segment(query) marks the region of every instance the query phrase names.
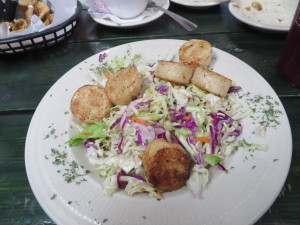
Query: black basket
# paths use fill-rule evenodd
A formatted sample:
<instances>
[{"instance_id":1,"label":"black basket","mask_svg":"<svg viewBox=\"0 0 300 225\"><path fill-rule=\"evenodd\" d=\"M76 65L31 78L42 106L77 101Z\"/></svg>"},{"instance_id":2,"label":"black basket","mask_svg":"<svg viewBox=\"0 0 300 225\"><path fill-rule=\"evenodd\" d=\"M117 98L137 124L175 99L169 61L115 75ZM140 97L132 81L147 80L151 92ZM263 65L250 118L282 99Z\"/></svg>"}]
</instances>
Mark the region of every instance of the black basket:
<instances>
[{"instance_id":1,"label":"black basket","mask_svg":"<svg viewBox=\"0 0 300 225\"><path fill-rule=\"evenodd\" d=\"M67 20L62 23L51 28L45 30L41 32L37 32L30 34L17 37L10 38L4 39L0 39L0 55L6 55L26 52L38 49L46 48L54 45L68 38L71 34L78 23L78 18L82 8L81 2L77 1L77 7L75 12L73 16L72 16Z\"/></svg>"}]
</instances>

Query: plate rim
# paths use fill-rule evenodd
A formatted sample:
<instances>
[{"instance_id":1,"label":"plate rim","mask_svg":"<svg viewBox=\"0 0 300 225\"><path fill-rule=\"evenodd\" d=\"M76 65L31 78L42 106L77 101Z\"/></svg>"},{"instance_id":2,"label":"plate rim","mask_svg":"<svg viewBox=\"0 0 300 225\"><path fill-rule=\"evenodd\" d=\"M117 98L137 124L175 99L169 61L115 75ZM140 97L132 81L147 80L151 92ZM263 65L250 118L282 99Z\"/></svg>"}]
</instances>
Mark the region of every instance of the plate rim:
<instances>
[{"instance_id":1,"label":"plate rim","mask_svg":"<svg viewBox=\"0 0 300 225\"><path fill-rule=\"evenodd\" d=\"M34 123L34 120L40 106L40 105L51 91L53 87L59 83L63 77L80 64L85 61L95 57L101 53L108 51L112 51L115 49L137 43L154 42L161 42L165 41L170 42L183 42L187 40L171 39L154 39L150 40L146 40L127 43L110 48L97 53L85 59L73 67L68 71L59 79L54 83L44 96L40 102L34 114L30 123L26 137L25 150L24 154L25 156L25 162L26 174L27 174L30 186L36 198L40 205L43 209L53 221L60 223L59 222L50 210L44 204L41 199L39 195L37 195L38 190L34 187L34 183L31 175L29 171L28 158L28 152L29 152L28 148L29 142L28 138L30 135L30 131ZM281 104L284 111L285 117L288 121L289 143L291 147L289 151L289 162L286 166L286 172L282 181L282 183L278 191L277 195L273 195L273 198L268 201L268 207L263 211L261 211L261 214L254 217L252 221L253 223L260 219L263 214L264 214L277 198L279 193L287 178L291 163L293 146L291 129L288 117L286 113L285 109L278 96L274 90L269 84L256 70L246 63L233 55L227 52L217 48L220 51L229 55L230 55L247 67L258 74L261 78L263 80L267 83L278 98Z\"/></svg>"},{"instance_id":2,"label":"plate rim","mask_svg":"<svg viewBox=\"0 0 300 225\"><path fill-rule=\"evenodd\" d=\"M237 9L232 5L234 4L233 0L230 0L229 4L228 5L229 10L232 15L233 16L238 20L248 25L258 29L266 31L281 32L288 32L290 28L290 26L288 27L283 27L270 25L261 23L251 20L248 18L244 16L239 14Z\"/></svg>"},{"instance_id":3,"label":"plate rim","mask_svg":"<svg viewBox=\"0 0 300 225\"><path fill-rule=\"evenodd\" d=\"M203 8L210 7L214 6L219 5L227 1L229 0L225 0L222 2L216 2L218 1L212 2L201 3L191 2L192 3L187 2L183 2L179 0L170 0L170 1L179 5L180 5L192 8Z\"/></svg>"},{"instance_id":4,"label":"plate rim","mask_svg":"<svg viewBox=\"0 0 300 225\"><path fill-rule=\"evenodd\" d=\"M134 22L121 24L119 25L111 21L106 20L101 18L97 18L90 14L91 17L95 22L108 27L125 28L133 28L142 26L152 22L158 19L165 14L164 13L163 11L157 10L157 12L150 16L142 19L141 21ZM170 6L170 0L164 0L165 2L163 6L162 7L166 9L168 9Z\"/></svg>"}]
</instances>

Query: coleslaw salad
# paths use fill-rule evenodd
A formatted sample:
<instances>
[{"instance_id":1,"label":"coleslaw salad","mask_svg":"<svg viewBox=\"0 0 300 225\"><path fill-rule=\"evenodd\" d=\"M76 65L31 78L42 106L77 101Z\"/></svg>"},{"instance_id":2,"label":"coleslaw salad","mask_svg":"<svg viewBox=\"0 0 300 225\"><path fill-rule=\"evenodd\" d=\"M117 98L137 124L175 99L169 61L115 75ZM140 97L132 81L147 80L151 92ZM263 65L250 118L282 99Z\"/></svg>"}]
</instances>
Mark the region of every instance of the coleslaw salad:
<instances>
[{"instance_id":1,"label":"coleslaw salad","mask_svg":"<svg viewBox=\"0 0 300 225\"><path fill-rule=\"evenodd\" d=\"M242 88L238 86L232 86L226 98L221 98L202 90L191 84L184 86L175 85L169 82L159 79L155 75L156 62L149 62L141 55L127 55L121 58L117 57L110 61L106 61L106 53L99 55L99 65L91 69L90 73L96 84L105 87L107 79L123 67L134 65L142 75L143 79L142 90L135 100L126 105L118 105L111 108L109 116L101 121L90 124L72 122L80 133L72 138L67 142L71 147L80 144L84 144L88 161L96 168L100 176L105 179L102 185L103 193L110 196L121 189L130 196L140 192L148 192L150 197L161 198L163 192L147 182L142 165L142 157L148 143L155 139L163 138L167 141L180 144L190 155L194 163L192 171L186 185L195 198L199 198L209 179L209 167L217 167L222 171L227 172L227 168L223 167L223 160L241 147L250 151L257 149L266 150L266 146L248 143L245 139L239 140L243 129L242 120L253 112L251 108L245 110L242 104L237 98L235 93Z\"/></svg>"}]
</instances>

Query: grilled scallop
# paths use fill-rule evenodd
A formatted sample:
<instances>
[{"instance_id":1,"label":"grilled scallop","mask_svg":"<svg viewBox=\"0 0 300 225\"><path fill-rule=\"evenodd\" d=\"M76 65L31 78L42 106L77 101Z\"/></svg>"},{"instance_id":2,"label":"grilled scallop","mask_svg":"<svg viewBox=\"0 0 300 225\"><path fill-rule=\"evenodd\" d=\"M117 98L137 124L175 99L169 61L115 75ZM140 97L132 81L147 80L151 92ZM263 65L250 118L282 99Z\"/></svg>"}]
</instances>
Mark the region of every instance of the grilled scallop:
<instances>
[{"instance_id":1,"label":"grilled scallop","mask_svg":"<svg viewBox=\"0 0 300 225\"><path fill-rule=\"evenodd\" d=\"M191 80L192 84L193 84L199 88L206 91L214 94L221 97L225 97L227 94L232 82L231 80L217 73L199 66L200 67L197 67Z\"/></svg>"},{"instance_id":2,"label":"grilled scallop","mask_svg":"<svg viewBox=\"0 0 300 225\"><path fill-rule=\"evenodd\" d=\"M105 117L109 115L109 110L112 105L107 96L104 90L101 86L95 85L85 85L77 90L73 96L71 102L71 110L73 114L77 117L79 121L83 122L98 121L102 120Z\"/></svg>"},{"instance_id":3,"label":"grilled scallop","mask_svg":"<svg viewBox=\"0 0 300 225\"><path fill-rule=\"evenodd\" d=\"M140 92L142 84L142 76L134 66L129 66L131 67L123 68L121 69L114 74L115 75L110 76L106 84L105 91L108 97L113 104L118 105L126 105L130 103L136 95Z\"/></svg>"},{"instance_id":4,"label":"grilled scallop","mask_svg":"<svg viewBox=\"0 0 300 225\"><path fill-rule=\"evenodd\" d=\"M173 191L178 189L185 185L186 181L189 177L190 172L192 167L192 162L190 157L188 153L179 145L174 143L172 144L162 139L157 139L148 144L143 157L143 165L148 182L152 184L156 187L161 189L165 191Z\"/></svg>"},{"instance_id":5,"label":"grilled scallop","mask_svg":"<svg viewBox=\"0 0 300 225\"><path fill-rule=\"evenodd\" d=\"M192 39L182 45L179 50L179 58L181 62L187 65L193 66L195 67L197 66L208 67L212 59L212 45L208 42L204 40L202 40Z\"/></svg>"},{"instance_id":6,"label":"grilled scallop","mask_svg":"<svg viewBox=\"0 0 300 225\"><path fill-rule=\"evenodd\" d=\"M160 60L159 62L158 60L158 65L156 70L155 73L156 76L164 80L172 82L179 84L189 84L193 74L195 68L185 65L181 63L169 61L164 61Z\"/></svg>"}]
</instances>

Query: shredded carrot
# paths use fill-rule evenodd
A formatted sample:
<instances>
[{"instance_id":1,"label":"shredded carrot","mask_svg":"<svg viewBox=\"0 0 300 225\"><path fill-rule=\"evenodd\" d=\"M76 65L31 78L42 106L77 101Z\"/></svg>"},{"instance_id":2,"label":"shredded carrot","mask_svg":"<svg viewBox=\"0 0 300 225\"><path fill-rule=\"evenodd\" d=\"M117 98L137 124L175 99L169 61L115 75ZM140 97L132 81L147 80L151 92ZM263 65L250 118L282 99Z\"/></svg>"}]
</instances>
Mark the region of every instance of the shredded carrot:
<instances>
[{"instance_id":1,"label":"shredded carrot","mask_svg":"<svg viewBox=\"0 0 300 225\"><path fill-rule=\"evenodd\" d=\"M184 115L183 120L190 120L191 116L189 115L185 116Z\"/></svg>"},{"instance_id":2,"label":"shredded carrot","mask_svg":"<svg viewBox=\"0 0 300 225\"><path fill-rule=\"evenodd\" d=\"M81 135L90 136L94 134L90 132L84 132L80 134L83 134Z\"/></svg>"},{"instance_id":3,"label":"shredded carrot","mask_svg":"<svg viewBox=\"0 0 300 225\"><path fill-rule=\"evenodd\" d=\"M117 110L115 111L120 111L120 108L118 107L114 108Z\"/></svg>"},{"instance_id":4,"label":"shredded carrot","mask_svg":"<svg viewBox=\"0 0 300 225\"><path fill-rule=\"evenodd\" d=\"M137 117L131 117L131 120L135 122L149 126L150 126L150 123L141 119Z\"/></svg>"},{"instance_id":5,"label":"shredded carrot","mask_svg":"<svg viewBox=\"0 0 300 225\"><path fill-rule=\"evenodd\" d=\"M196 137L195 140L198 141L208 143L210 142L210 138L202 137Z\"/></svg>"},{"instance_id":6,"label":"shredded carrot","mask_svg":"<svg viewBox=\"0 0 300 225\"><path fill-rule=\"evenodd\" d=\"M108 80L110 73L108 71L105 71L105 76Z\"/></svg>"}]
</instances>

